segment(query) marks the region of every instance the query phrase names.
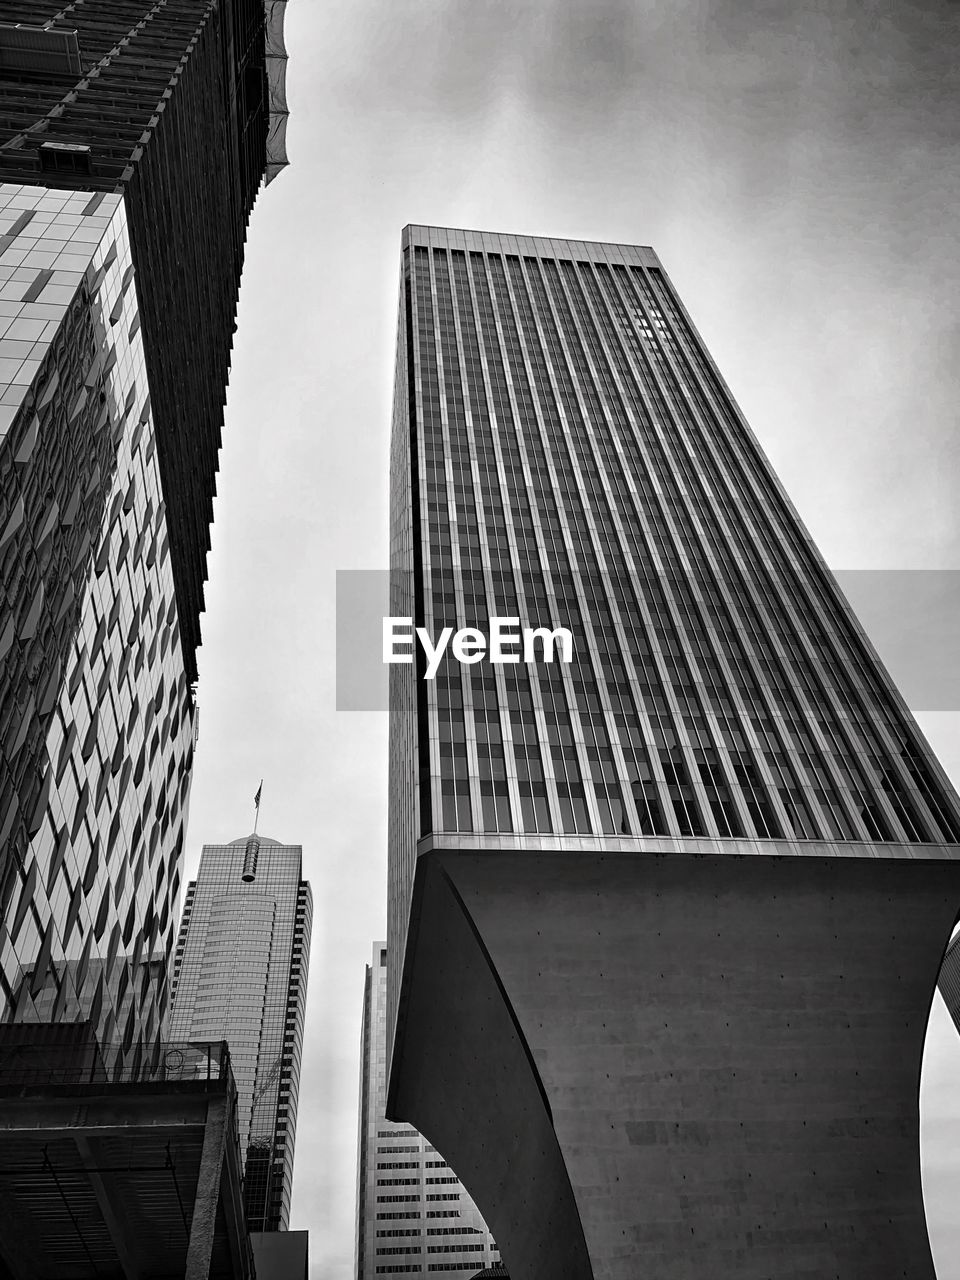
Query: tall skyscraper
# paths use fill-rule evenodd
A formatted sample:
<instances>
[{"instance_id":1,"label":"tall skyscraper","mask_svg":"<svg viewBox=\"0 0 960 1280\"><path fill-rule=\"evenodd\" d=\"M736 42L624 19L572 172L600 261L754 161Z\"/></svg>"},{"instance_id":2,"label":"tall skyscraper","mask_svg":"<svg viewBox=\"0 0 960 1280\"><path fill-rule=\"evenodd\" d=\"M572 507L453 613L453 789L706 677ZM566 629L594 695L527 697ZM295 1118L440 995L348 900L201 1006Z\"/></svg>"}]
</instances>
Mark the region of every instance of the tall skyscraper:
<instances>
[{"instance_id":1,"label":"tall skyscraper","mask_svg":"<svg viewBox=\"0 0 960 1280\"><path fill-rule=\"evenodd\" d=\"M164 1011L196 727L194 687L212 502L246 225L259 184L283 163L282 0L181 0L83 0L66 8L49 0L8 0L0 26L0 618L0 1018L90 1020L100 1037L139 1052L158 1036Z\"/></svg>"},{"instance_id":2,"label":"tall skyscraper","mask_svg":"<svg viewBox=\"0 0 960 1280\"><path fill-rule=\"evenodd\" d=\"M204 845L197 879L188 885L175 960L170 1036L173 1040L227 1040L237 1087L240 1146L243 1157L245 1214L250 1232L287 1231L289 1216L312 913L310 884L302 879L302 847L254 835L225 845Z\"/></svg>"},{"instance_id":3,"label":"tall skyscraper","mask_svg":"<svg viewBox=\"0 0 960 1280\"><path fill-rule=\"evenodd\" d=\"M355 1280L371 1280L380 1275L412 1274L444 1280L455 1273L460 1280L465 1272L472 1275L499 1260L499 1252L472 1198L442 1155L411 1126L389 1122L385 1117L387 1073L386 1048L387 954L385 942L376 942L365 975L361 1052Z\"/></svg>"},{"instance_id":4,"label":"tall skyscraper","mask_svg":"<svg viewBox=\"0 0 960 1280\"><path fill-rule=\"evenodd\" d=\"M392 611L437 637L442 626L489 628L493 616L573 632L573 661L464 664L448 655L431 681L423 664L392 666L389 901L388 1115L420 1129L467 1180L513 1274L540 1280L705 1275L755 1280L775 1274L933 1278L919 1176L918 1079L926 1021L941 959L960 901L959 801L796 515L652 249L410 226L404 230L392 452ZM810 441L828 463L829 440Z\"/></svg>"}]
</instances>

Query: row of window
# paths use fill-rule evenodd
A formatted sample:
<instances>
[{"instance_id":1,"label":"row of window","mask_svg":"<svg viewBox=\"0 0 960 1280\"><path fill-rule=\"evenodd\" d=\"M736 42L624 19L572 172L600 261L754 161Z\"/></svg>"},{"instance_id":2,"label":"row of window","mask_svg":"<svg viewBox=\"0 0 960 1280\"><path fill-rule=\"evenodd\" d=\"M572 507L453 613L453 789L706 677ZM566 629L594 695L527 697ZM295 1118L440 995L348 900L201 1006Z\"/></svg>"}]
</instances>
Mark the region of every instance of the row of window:
<instances>
[{"instance_id":1,"label":"row of window","mask_svg":"<svg viewBox=\"0 0 960 1280\"><path fill-rule=\"evenodd\" d=\"M416 249L413 281L418 312L424 461L431 551L450 544L447 489L456 500L458 536L469 563L481 506L488 526L506 531L506 498L519 529L539 529L541 538L515 534L517 565L511 565L509 542L500 563L503 588L514 592L513 575L539 600L562 603L564 625L611 623L593 662L588 651L567 678L539 679L545 722L541 728L529 685L505 697L516 737L526 721L540 741L550 741L551 714L558 737L573 742L570 692L574 692L582 724L603 738L554 757L550 787L539 755L517 755L516 766L523 829L551 830L553 789L563 830L591 831L591 809L609 833L707 835L710 823L720 836L889 839L898 833L882 810L891 805L908 840L929 838L915 817L922 794L947 835L951 829L918 750L905 746L900 760L851 782L843 778L865 758L862 742L835 769L830 751L823 758L830 781L814 777L818 761L786 734L769 751L744 740L739 727L749 722L737 701L749 695L756 720L778 725L785 695L781 687L750 682L766 658L754 650L785 618L782 593L757 602L774 565L783 573L782 532L803 543L763 469L750 473L749 440L732 417L717 428L717 413L730 413L716 379L704 397L710 371L675 307L671 316L684 341L678 345L643 272L584 266L475 255L451 254L465 360L462 371L453 320L453 291L444 251L434 251L434 305L427 251ZM489 750L472 789L465 770L466 752L441 750L439 808L446 829L510 830L514 821L502 755ZM822 615L804 616L808 579L796 597L801 611L777 637L808 670L810 653L836 683L845 672L816 637L825 618L841 643L852 643L846 619L821 592ZM438 674L435 691L436 731L442 744L462 740L464 689L471 686L473 707L504 708L502 688L512 671L478 689L475 668L470 679L458 670ZM473 604L479 618L488 612L484 574L444 565L441 550L436 602ZM672 363L682 359L702 365L686 372L704 418L691 417ZM680 584L686 570L672 547L688 548L699 570L692 591ZM611 575L623 562L624 543L634 555L633 573ZM575 573L560 531L568 527L578 566ZM483 502L475 493L470 459L479 462ZM849 699L839 713L853 715L862 733L866 722ZM793 721L811 723L817 704L810 702ZM742 486L725 506L725 486ZM603 581L609 590L591 594L591 584ZM624 763L611 747L615 730ZM488 386L499 426L491 422ZM629 485L645 497L638 508ZM534 557L521 563L524 542Z\"/></svg>"}]
</instances>

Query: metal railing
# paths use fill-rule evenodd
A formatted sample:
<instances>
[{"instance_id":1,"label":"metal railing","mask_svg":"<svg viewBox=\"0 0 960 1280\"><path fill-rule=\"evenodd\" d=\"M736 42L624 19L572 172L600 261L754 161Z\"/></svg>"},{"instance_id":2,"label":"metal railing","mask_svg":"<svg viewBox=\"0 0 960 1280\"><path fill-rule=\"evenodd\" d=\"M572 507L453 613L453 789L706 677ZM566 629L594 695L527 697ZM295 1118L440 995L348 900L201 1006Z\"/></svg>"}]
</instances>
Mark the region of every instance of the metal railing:
<instances>
[{"instance_id":1,"label":"metal railing","mask_svg":"<svg viewBox=\"0 0 960 1280\"><path fill-rule=\"evenodd\" d=\"M98 1045L93 1039L71 1044L44 1042L42 1038L33 1043L21 1034L14 1043L6 1042L0 1027L0 1088L50 1085L137 1084L181 1082L233 1082L228 1046L225 1041L204 1042L190 1041L160 1042L147 1049L124 1048L115 1044Z\"/></svg>"}]
</instances>

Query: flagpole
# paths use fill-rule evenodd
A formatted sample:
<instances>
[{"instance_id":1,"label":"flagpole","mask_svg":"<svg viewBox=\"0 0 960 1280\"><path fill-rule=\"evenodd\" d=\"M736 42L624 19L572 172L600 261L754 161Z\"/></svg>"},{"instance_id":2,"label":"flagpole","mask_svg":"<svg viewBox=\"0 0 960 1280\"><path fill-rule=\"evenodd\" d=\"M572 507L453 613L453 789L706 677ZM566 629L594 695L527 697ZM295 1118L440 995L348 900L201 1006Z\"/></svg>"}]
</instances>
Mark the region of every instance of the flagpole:
<instances>
[{"instance_id":1,"label":"flagpole","mask_svg":"<svg viewBox=\"0 0 960 1280\"><path fill-rule=\"evenodd\" d=\"M253 834L256 835L259 818L259 812L262 795L263 780L262 778L254 799L255 807L255 821Z\"/></svg>"}]
</instances>

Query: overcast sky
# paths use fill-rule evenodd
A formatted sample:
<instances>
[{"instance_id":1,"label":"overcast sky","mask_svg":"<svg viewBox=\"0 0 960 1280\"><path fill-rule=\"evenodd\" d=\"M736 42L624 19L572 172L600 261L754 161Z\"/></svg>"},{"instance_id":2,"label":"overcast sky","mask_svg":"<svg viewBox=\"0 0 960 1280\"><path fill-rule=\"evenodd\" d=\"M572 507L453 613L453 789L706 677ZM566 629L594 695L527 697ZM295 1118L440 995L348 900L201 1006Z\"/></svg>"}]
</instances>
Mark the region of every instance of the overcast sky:
<instances>
[{"instance_id":1,"label":"overcast sky","mask_svg":"<svg viewBox=\"0 0 960 1280\"><path fill-rule=\"evenodd\" d=\"M334 571L386 567L388 444L401 227L410 222L653 245L829 564L839 569L960 569L957 434L960 237L960 6L903 0L819 0L805 4L750 0L588 0L520 5L479 0L298 0L287 11L290 167L261 196L251 220L221 464L200 663L200 736L191 812L188 870L194 873L202 842L234 839L252 829L254 789L264 776L261 832L303 846L315 911L292 1227L310 1227L313 1278L352 1277L359 1044L363 967L385 926L386 715L334 712ZM924 1103L927 1202L939 1280L960 1280L960 1122L960 1044L941 1005L928 1038ZM947 708L919 718L954 780L960 775L960 722Z\"/></svg>"}]
</instances>

